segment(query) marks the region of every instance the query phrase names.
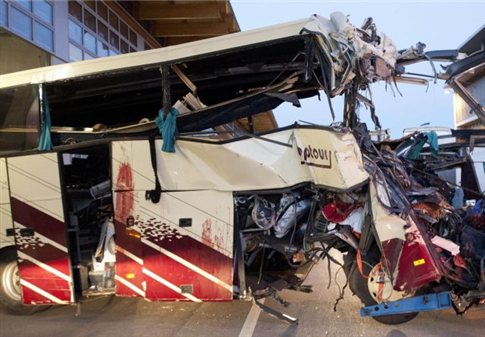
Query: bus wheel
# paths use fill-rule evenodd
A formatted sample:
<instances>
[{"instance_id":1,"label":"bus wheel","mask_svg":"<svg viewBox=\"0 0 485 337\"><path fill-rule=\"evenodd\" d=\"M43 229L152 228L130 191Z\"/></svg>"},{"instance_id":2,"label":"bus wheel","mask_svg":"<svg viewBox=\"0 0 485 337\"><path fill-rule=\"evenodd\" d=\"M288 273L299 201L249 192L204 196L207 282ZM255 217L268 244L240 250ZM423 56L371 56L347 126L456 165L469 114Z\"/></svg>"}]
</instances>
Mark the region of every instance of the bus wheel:
<instances>
[{"instance_id":1,"label":"bus wheel","mask_svg":"<svg viewBox=\"0 0 485 337\"><path fill-rule=\"evenodd\" d=\"M389 283L382 291L381 297L377 295L377 290L380 286L378 284L377 277L382 278L379 274L383 272L380 267L380 254L377 248L374 248L367 256L362 258L362 269L363 273L367 278L362 275L358 269L356 259L356 254L350 251L344 258L346 272L349 282L349 287L352 291L361 301L366 306L374 305L382 301L378 299L383 297L387 300L395 300L403 297L401 293L392 294L392 285L390 285L390 280L385 280L385 283ZM413 312L411 313L376 316L372 318L381 323L392 325L405 323L415 318L419 312Z\"/></svg>"},{"instance_id":2,"label":"bus wheel","mask_svg":"<svg viewBox=\"0 0 485 337\"><path fill-rule=\"evenodd\" d=\"M8 313L19 315L29 315L39 310L40 306L27 306L22 303L22 297L19 272L16 256L15 248L9 247L0 251L0 304L5 308Z\"/></svg>"}]
</instances>

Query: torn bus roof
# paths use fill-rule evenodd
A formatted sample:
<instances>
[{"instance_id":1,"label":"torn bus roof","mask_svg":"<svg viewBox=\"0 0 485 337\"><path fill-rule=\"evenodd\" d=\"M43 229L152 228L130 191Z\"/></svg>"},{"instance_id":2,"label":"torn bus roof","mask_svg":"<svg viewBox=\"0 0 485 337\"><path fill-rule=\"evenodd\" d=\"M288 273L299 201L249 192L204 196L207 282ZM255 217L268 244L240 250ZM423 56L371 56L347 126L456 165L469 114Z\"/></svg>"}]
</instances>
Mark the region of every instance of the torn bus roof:
<instances>
[{"instance_id":1,"label":"torn bus roof","mask_svg":"<svg viewBox=\"0 0 485 337\"><path fill-rule=\"evenodd\" d=\"M366 89L370 83L380 80L391 81L397 73L396 69L400 56L390 38L378 30L370 18L361 27L353 26L342 13L333 13L329 19L315 15L306 19L264 28L164 48L117 56L48 67L0 76L0 92L8 93L9 89L22 86L43 84L47 89L53 129L63 127L83 129L95 125L103 125L102 130L109 130L124 125L137 124L141 120L153 120L162 106L162 91L171 90L171 105L182 102L188 115L181 114L178 125L183 129L193 131L209 128L266 111L285 101L286 97L293 96L290 101L317 95L322 89L329 98L338 95L346 95L348 103L344 115L344 124L351 127L356 121L355 110L357 106L358 91ZM162 65L170 65L172 69L169 80L170 85L162 87L160 70ZM247 107L241 109L220 109L225 104L229 106L238 100ZM206 118L212 108L218 110L217 117ZM193 94L195 106L184 99L188 94ZM292 78L291 85L286 85L287 78ZM190 126L184 126L184 119L189 121ZM374 109L372 104L366 101L366 105ZM270 89L277 84L278 90ZM197 117L192 113L201 111ZM205 122L199 125L196 120Z\"/></svg>"},{"instance_id":2,"label":"torn bus roof","mask_svg":"<svg viewBox=\"0 0 485 337\"><path fill-rule=\"evenodd\" d=\"M281 40L302 37L309 35L319 36L321 47L327 54L326 56L337 62L333 67L333 72L345 71L345 59L350 59L351 53L355 54L355 59L361 59L372 55L383 59L388 66L394 67L398 55L392 41L384 34L377 31L374 24L369 25L366 30L353 26L341 12L332 13L329 19L316 15L309 18L259 29L252 30L158 49L110 57L53 66L24 71L0 76L0 89L29 84L51 83L68 79L72 80L95 76L105 77L115 73L128 71L139 68L157 67L164 63L177 63L190 60L209 57L215 55L218 60L224 54L230 54L240 49L253 48L259 48L266 45L276 44ZM269 59L278 59L276 51ZM376 69L368 69L369 74Z\"/></svg>"}]
</instances>

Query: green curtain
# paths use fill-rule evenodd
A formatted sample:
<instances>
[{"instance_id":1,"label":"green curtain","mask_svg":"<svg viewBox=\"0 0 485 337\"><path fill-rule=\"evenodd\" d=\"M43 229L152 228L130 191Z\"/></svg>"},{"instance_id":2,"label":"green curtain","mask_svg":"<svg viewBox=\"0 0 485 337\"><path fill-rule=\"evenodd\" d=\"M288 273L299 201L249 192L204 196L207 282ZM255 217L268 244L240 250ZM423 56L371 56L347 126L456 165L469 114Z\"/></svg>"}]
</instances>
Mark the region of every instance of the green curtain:
<instances>
[{"instance_id":1,"label":"green curtain","mask_svg":"<svg viewBox=\"0 0 485 337\"><path fill-rule=\"evenodd\" d=\"M165 118L165 116L163 108L159 110L159 114L156 120L156 124L163 139L162 152L175 152L176 126L176 118L179 114L178 110L172 107L170 111Z\"/></svg>"}]
</instances>

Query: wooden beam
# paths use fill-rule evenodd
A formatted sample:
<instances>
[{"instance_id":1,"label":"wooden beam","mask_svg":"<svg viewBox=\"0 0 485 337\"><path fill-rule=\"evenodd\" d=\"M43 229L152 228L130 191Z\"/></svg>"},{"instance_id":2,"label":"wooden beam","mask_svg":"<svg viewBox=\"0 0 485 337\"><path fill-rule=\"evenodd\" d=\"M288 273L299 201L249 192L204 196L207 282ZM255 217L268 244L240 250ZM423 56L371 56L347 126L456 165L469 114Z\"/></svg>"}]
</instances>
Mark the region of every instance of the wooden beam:
<instances>
[{"instance_id":1,"label":"wooden beam","mask_svg":"<svg viewBox=\"0 0 485 337\"><path fill-rule=\"evenodd\" d=\"M174 64L170 67L191 91L194 94L196 94L197 90L197 86L189 79L177 65Z\"/></svg>"},{"instance_id":2,"label":"wooden beam","mask_svg":"<svg viewBox=\"0 0 485 337\"><path fill-rule=\"evenodd\" d=\"M222 18L220 4L213 2L200 2L188 4L179 4L175 3L167 4L161 4L145 3L140 0L138 7L136 14L135 14L138 20L151 20L155 21L178 20L219 20Z\"/></svg>"},{"instance_id":3,"label":"wooden beam","mask_svg":"<svg viewBox=\"0 0 485 337\"><path fill-rule=\"evenodd\" d=\"M227 14L223 14L223 21L227 23L230 32L239 32L240 30L238 23L233 13L229 13Z\"/></svg>"},{"instance_id":4,"label":"wooden beam","mask_svg":"<svg viewBox=\"0 0 485 337\"><path fill-rule=\"evenodd\" d=\"M226 18L225 21L231 20L233 24L233 31L236 32L240 32L241 30L238 22L231 4L229 1L226 1L226 15L228 15L232 17L230 18Z\"/></svg>"},{"instance_id":5,"label":"wooden beam","mask_svg":"<svg viewBox=\"0 0 485 337\"><path fill-rule=\"evenodd\" d=\"M204 37L217 36L225 34L231 33L231 27L225 22L220 23L218 22L210 23L190 22L185 23L155 23L153 27L153 35L157 37L178 37L199 36Z\"/></svg>"},{"instance_id":6,"label":"wooden beam","mask_svg":"<svg viewBox=\"0 0 485 337\"><path fill-rule=\"evenodd\" d=\"M254 132L262 132L271 130L278 127L278 125L275 119L272 111L268 111L266 112L260 113L252 116L254 128ZM245 130L249 131L250 127L249 126L249 119L245 117L238 120L238 122Z\"/></svg>"}]
</instances>

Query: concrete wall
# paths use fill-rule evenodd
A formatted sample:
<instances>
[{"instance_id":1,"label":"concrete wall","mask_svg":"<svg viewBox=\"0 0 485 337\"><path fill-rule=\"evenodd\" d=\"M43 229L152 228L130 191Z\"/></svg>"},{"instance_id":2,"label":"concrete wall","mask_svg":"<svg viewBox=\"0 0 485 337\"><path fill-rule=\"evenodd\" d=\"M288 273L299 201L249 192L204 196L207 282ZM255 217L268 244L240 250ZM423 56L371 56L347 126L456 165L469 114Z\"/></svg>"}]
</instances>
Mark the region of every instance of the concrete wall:
<instances>
[{"instance_id":1,"label":"concrete wall","mask_svg":"<svg viewBox=\"0 0 485 337\"><path fill-rule=\"evenodd\" d=\"M50 54L31 44L5 31L0 29L0 74L9 73L27 69L50 65Z\"/></svg>"}]
</instances>

